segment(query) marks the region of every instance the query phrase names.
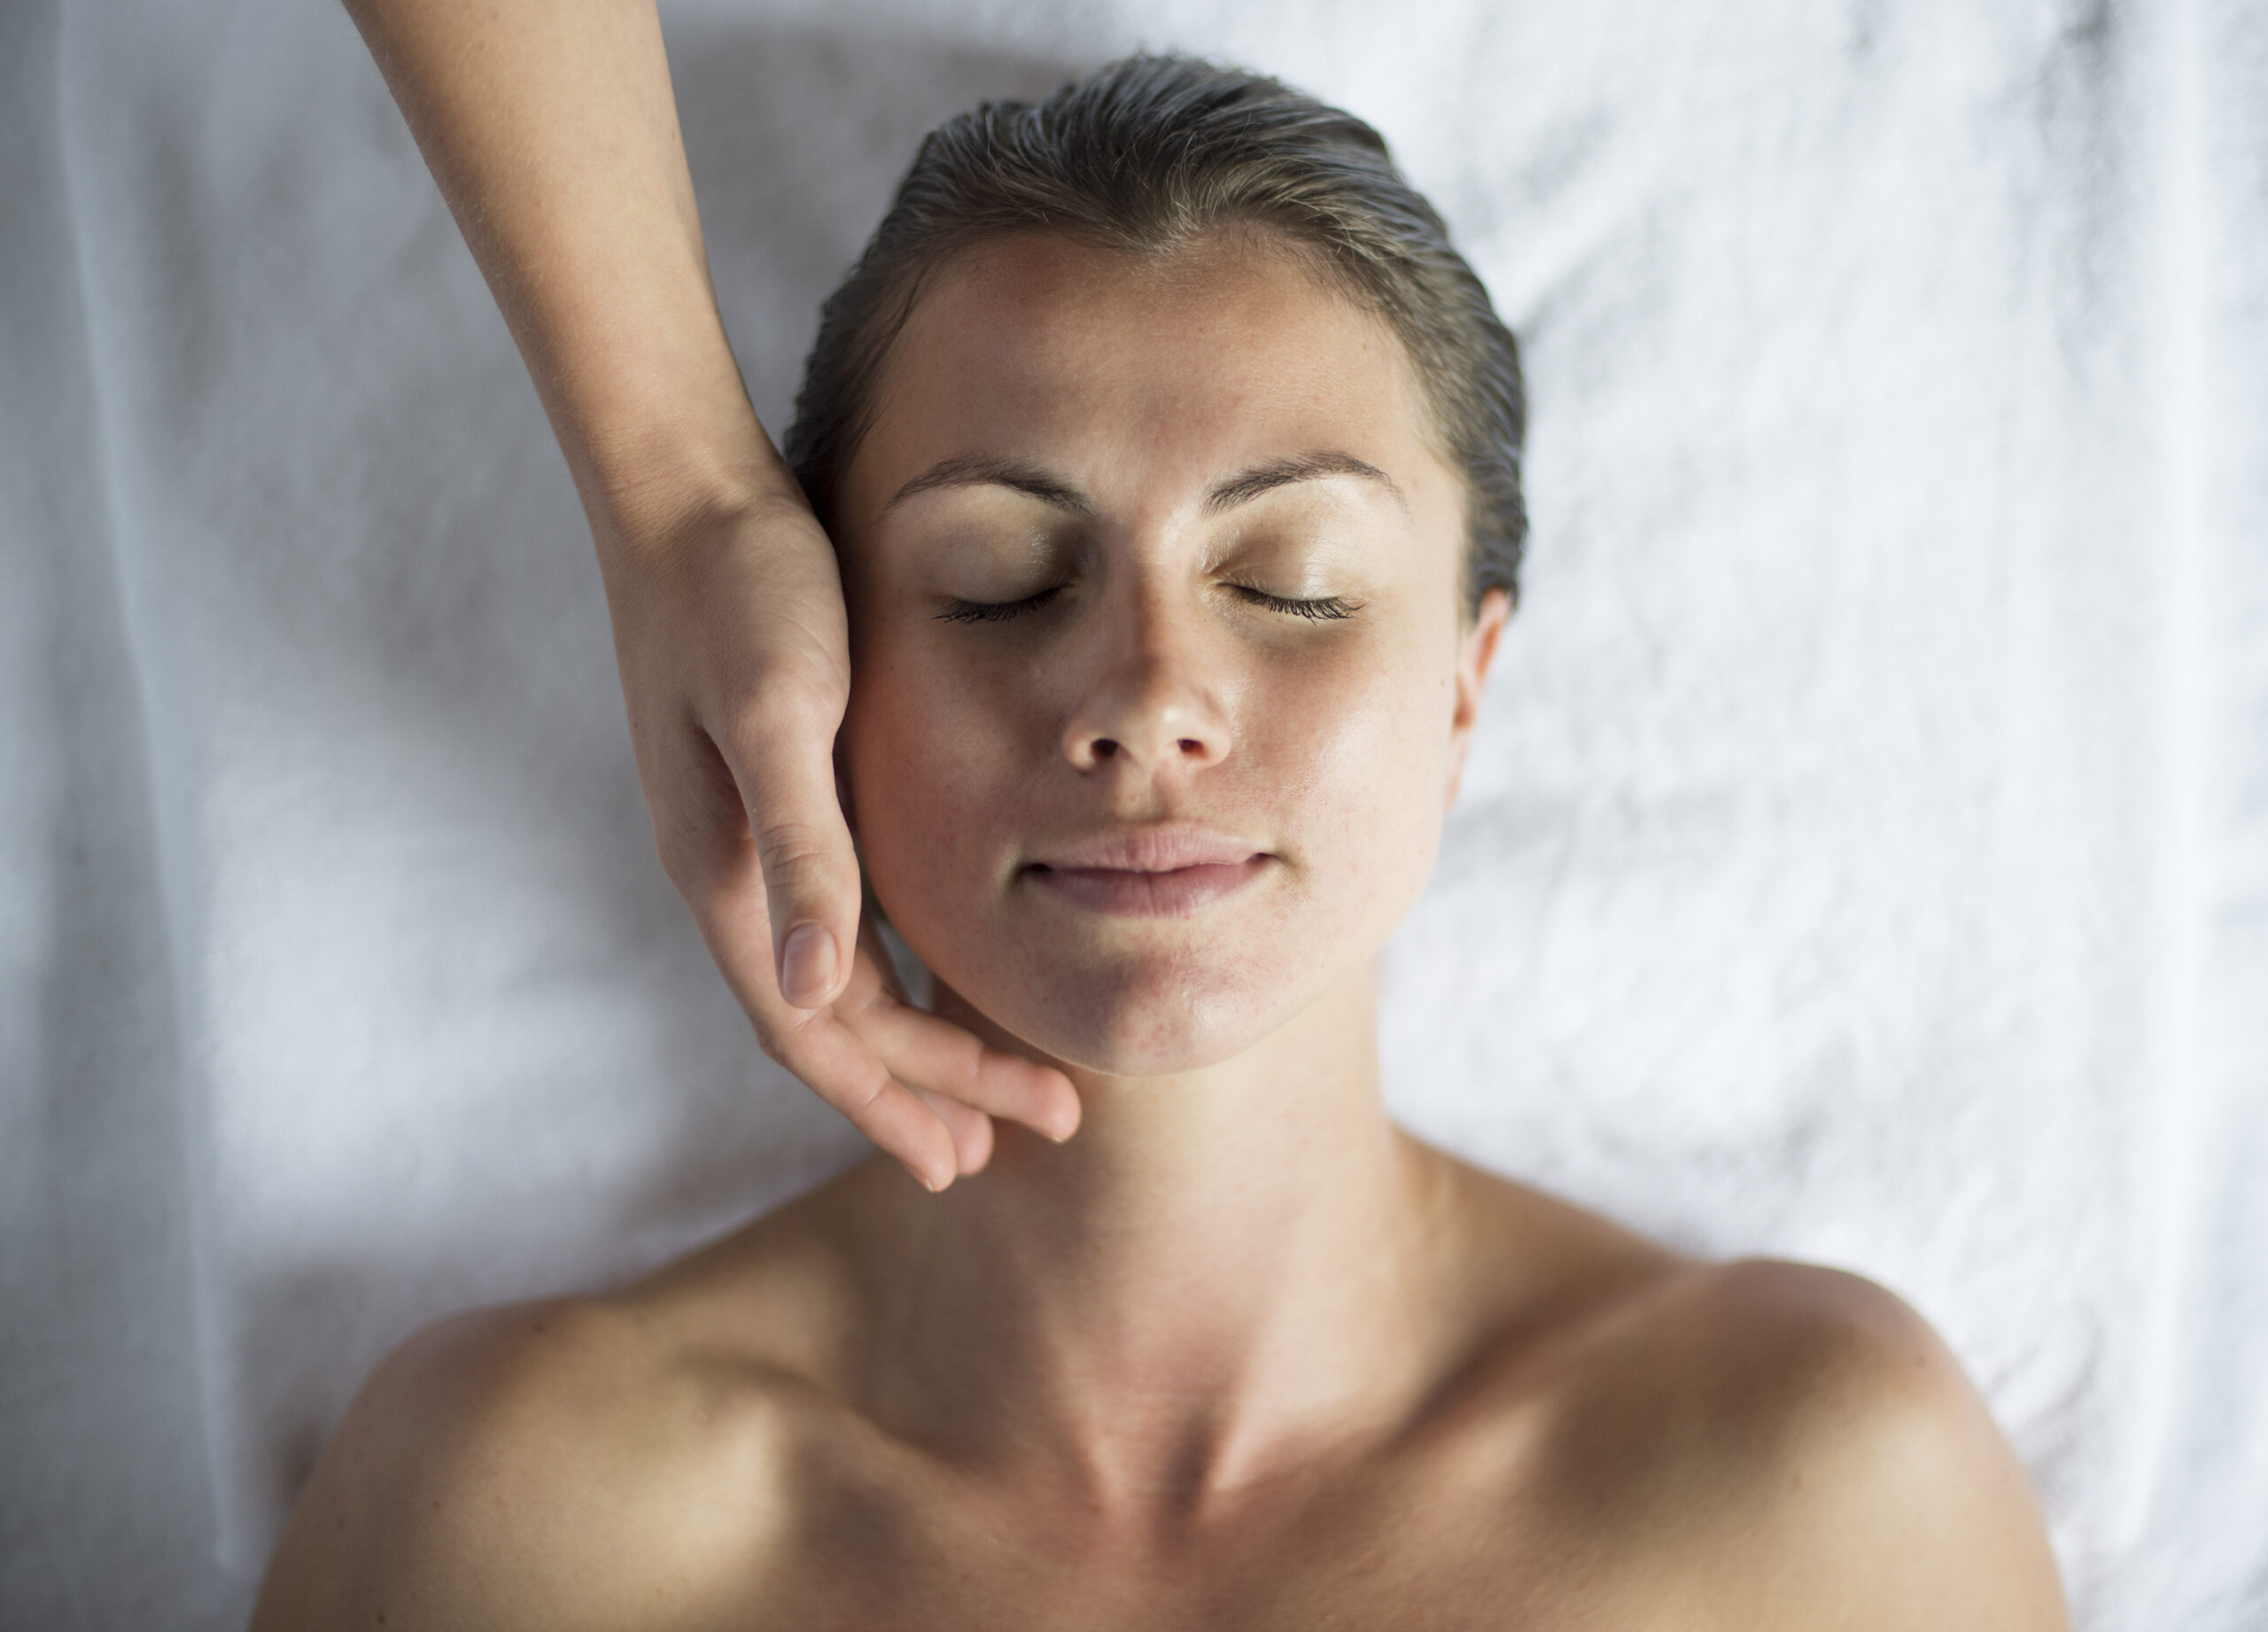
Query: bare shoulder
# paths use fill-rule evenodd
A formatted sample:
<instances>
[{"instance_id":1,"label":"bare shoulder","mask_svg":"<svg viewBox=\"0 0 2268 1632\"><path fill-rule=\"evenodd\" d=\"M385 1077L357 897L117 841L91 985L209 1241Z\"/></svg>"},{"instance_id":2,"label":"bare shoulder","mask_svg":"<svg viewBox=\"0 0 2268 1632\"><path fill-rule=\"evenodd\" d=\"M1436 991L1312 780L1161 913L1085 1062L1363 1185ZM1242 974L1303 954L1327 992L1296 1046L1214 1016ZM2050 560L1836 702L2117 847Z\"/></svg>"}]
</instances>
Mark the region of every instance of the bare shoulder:
<instances>
[{"instance_id":1,"label":"bare shoulder","mask_svg":"<svg viewBox=\"0 0 2268 1632\"><path fill-rule=\"evenodd\" d=\"M1582 1529L1634 1543L1662 1577L1683 1582L1698 1625L2043 1629L2068 1625L2054 1566L2025 1475L1957 1361L1919 1314L1880 1286L1852 1274L1789 1262L1693 1263L1645 1283L1590 1331L1552 1420L1551 1485Z\"/></svg>"},{"instance_id":2,"label":"bare shoulder","mask_svg":"<svg viewBox=\"0 0 2268 1632\"><path fill-rule=\"evenodd\" d=\"M721 1464L764 1465L760 1424L748 1418L711 1439L696 1432L711 1405L701 1378L665 1357L632 1316L599 1300L561 1300L462 1315L421 1333L387 1358L352 1406L300 1499L268 1573L252 1625L255 1632L348 1625L477 1628L622 1624L622 1611L666 1581L696 1579L710 1571L724 1514L685 1498L691 1490L725 1488ZM746 1487L745 1504L762 1506L762 1478Z\"/></svg>"},{"instance_id":3,"label":"bare shoulder","mask_svg":"<svg viewBox=\"0 0 2268 1632\"><path fill-rule=\"evenodd\" d=\"M831 1401L787 1356L748 1338L750 1326L788 1326L772 1267L750 1273L747 1251L727 1244L696 1255L616 1296L554 1300L477 1311L422 1331L383 1363L349 1411L300 1499L262 1589L252 1632L356 1625L478 1632L492 1628L709 1626L735 1594L746 1595L792 1525L794 1447L826 1425Z\"/></svg>"}]
</instances>

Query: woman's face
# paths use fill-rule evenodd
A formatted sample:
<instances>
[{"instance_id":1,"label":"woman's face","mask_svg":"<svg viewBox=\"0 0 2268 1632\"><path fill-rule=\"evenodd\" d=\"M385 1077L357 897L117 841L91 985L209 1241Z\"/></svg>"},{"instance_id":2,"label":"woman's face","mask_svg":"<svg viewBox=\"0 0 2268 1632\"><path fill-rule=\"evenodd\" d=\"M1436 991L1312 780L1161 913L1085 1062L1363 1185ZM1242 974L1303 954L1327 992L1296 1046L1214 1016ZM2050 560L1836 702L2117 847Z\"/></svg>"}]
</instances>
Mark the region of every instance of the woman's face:
<instances>
[{"instance_id":1,"label":"woman's face","mask_svg":"<svg viewBox=\"0 0 2268 1632\"><path fill-rule=\"evenodd\" d=\"M1386 324L1326 288L1293 255L1229 237L1156 260L1035 235L990 243L959 257L923 292L889 357L874 425L847 472L836 520L852 618L853 686L842 746L853 818L873 887L897 929L937 976L1002 1028L1060 1061L1110 1074L1157 1075L1220 1062L1285 1024L1367 963L1412 904L1429 871L1503 605L1495 595L1476 625L1460 617L1463 494L1435 452L1405 351Z\"/></svg>"}]
</instances>

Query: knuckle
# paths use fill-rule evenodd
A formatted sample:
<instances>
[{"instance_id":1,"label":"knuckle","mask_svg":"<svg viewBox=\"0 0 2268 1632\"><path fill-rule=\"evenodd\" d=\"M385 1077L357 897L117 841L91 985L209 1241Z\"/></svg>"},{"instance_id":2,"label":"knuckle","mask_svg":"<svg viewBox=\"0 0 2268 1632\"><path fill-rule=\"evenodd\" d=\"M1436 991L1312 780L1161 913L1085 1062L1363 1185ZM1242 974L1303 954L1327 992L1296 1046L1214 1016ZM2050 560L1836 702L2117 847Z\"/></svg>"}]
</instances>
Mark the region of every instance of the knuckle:
<instances>
[{"instance_id":1,"label":"knuckle","mask_svg":"<svg viewBox=\"0 0 2268 1632\"><path fill-rule=\"evenodd\" d=\"M695 758L675 775L648 779L648 802L656 853L666 874L685 892L728 867L735 852L746 844L747 819L730 772L711 750L705 758Z\"/></svg>"},{"instance_id":2,"label":"knuckle","mask_svg":"<svg viewBox=\"0 0 2268 1632\"><path fill-rule=\"evenodd\" d=\"M845 1075L804 1076L805 1084L870 1139L880 1141L888 1130L888 1118L882 1115L882 1102L889 1089L890 1080L885 1072L854 1071Z\"/></svg>"},{"instance_id":3,"label":"knuckle","mask_svg":"<svg viewBox=\"0 0 2268 1632\"><path fill-rule=\"evenodd\" d=\"M746 673L718 711L734 741L757 754L773 753L816 742L828 743L841 723L848 695L846 686L807 663L771 664Z\"/></svg>"},{"instance_id":4,"label":"knuckle","mask_svg":"<svg viewBox=\"0 0 2268 1632\"><path fill-rule=\"evenodd\" d=\"M796 1021L765 1014L757 1004L743 1004L759 1045L770 1059L812 1085L817 1074L812 1069L818 1062L812 1056L812 1050Z\"/></svg>"},{"instance_id":5,"label":"knuckle","mask_svg":"<svg viewBox=\"0 0 2268 1632\"><path fill-rule=\"evenodd\" d=\"M875 1072L865 1076L849 1089L844 1097L847 1107L855 1116L874 1111L892 1084L887 1073Z\"/></svg>"},{"instance_id":6,"label":"knuckle","mask_svg":"<svg viewBox=\"0 0 2268 1632\"><path fill-rule=\"evenodd\" d=\"M656 851L664 872L681 893L690 897L718 873L720 860L713 830L700 827L676 810L666 813L656 810L653 824Z\"/></svg>"},{"instance_id":7,"label":"knuckle","mask_svg":"<svg viewBox=\"0 0 2268 1632\"><path fill-rule=\"evenodd\" d=\"M983 1076L984 1050L975 1038L964 1035L949 1042L943 1053L940 1062L942 1077L962 1090L974 1090L981 1084Z\"/></svg>"},{"instance_id":8,"label":"knuckle","mask_svg":"<svg viewBox=\"0 0 2268 1632\"><path fill-rule=\"evenodd\" d=\"M767 824L755 835L757 852L768 888L794 896L819 893L833 886L837 870L835 837L814 824L789 820Z\"/></svg>"}]
</instances>

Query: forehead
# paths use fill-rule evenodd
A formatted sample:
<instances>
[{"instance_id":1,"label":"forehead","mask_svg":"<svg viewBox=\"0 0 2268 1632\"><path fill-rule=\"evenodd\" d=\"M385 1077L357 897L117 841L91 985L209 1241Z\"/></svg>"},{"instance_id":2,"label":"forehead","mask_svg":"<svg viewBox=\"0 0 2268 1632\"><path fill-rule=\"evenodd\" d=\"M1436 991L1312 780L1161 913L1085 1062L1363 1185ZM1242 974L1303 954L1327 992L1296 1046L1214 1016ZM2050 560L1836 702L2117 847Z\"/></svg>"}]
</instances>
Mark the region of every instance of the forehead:
<instances>
[{"instance_id":1,"label":"forehead","mask_svg":"<svg viewBox=\"0 0 2268 1632\"><path fill-rule=\"evenodd\" d=\"M1164 254L1142 255L1036 233L985 242L957 256L924 287L892 348L878 388L878 412L844 481L845 519L873 516L905 475L954 455L1009 455L1045 460L1103 493L1176 493L1256 461L1320 447L1340 448L1389 470L1406 487L1433 487L1452 479L1432 449L1421 397L1404 347L1388 323L1332 287L1300 252L1247 234L1219 234Z\"/></svg>"}]
</instances>

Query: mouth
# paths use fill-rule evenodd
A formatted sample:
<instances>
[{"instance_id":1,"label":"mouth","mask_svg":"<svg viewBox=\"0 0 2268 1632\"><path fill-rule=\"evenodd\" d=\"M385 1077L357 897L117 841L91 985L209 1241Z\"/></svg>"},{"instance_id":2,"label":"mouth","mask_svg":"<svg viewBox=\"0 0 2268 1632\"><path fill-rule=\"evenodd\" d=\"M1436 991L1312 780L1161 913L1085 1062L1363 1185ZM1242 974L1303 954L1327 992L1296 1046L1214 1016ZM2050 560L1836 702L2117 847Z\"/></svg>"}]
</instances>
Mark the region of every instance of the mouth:
<instances>
[{"instance_id":1,"label":"mouth","mask_svg":"<svg viewBox=\"0 0 2268 1632\"><path fill-rule=\"evenodd\" d=\"M1122 916L1166 917L1192 915L1250 886L1276 859L1249 842L1211 830L1184 827L1110 830L1047 848L1041 857L1019 868L1019 876L1050 896L1085 910Z\"/></svg>"}]
</instances>

